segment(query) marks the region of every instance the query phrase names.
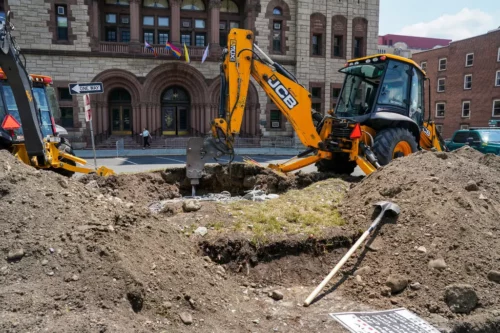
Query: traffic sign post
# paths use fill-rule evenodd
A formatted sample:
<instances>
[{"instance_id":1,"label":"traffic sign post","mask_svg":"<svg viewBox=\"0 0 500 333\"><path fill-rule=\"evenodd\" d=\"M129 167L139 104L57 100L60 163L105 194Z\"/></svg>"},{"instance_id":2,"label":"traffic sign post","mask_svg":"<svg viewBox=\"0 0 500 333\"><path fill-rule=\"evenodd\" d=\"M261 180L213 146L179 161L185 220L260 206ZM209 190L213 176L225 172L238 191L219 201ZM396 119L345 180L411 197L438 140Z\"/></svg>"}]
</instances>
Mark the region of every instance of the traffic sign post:
<instances>
[{"instance_id":1,"label":"traffic sign post","mask_svg":"<svg viewBox=\"0 0 500 333\"><path fill-rule=\"evenodd\" d=\"M93 129L92 114L90 102L90 98L89 94L85 94L84 97L85 112L85 116L86 122L89 122L91 135L91 139L94 156L94 164L96 171L97 169L96 154L95 146Z\"/></svg>"},{"instance_id":2,"label":"traffic sign post","mask_svg":"<svg viewBox=\"0 0 500 333\"><path fill-rule=\"evenodd\" d=\"M96 94L103 93L103 84L100 82L94 82L92 83L71 83L67 86L69 86L69 91L71 95L92 94Z\"/></svg>"}]
</instances>

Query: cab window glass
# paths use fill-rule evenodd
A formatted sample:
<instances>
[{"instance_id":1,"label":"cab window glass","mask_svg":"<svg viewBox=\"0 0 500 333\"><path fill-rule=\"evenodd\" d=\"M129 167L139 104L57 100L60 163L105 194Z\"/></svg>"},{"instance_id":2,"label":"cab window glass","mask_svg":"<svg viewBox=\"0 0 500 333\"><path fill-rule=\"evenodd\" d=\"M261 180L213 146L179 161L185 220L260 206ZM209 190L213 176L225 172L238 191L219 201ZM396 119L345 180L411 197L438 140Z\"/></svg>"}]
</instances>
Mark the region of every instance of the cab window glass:
<instances>
[{"instance_id":1,"label":"cab window glass","mask_svg":"<svg viewBox=\"0 0 500 333\"><path fill-rule=\"evenodd\" d=\"M19 123L20 124L22 124L19 112L18 113L18 109L13 93L12 88L8 85L3 85L3 92L7 110L9 114L13 116ZM22 135L22 128L21 128L17 130L14 132L18 135Z\"/></svg>"},{"instance_id":2,"label":"cab window glass","mask_svg":"<svg viewBox=\"0 0 500 333\"><path fill-rule=\"evenodd\" d=\"M409 73L410 66L403 63L391 60L389 63L380 92L379 103L402 107L406 108L408 99L407 99L409 79Z\"/></svg>"},{"instance_id":3,"label":"cab window glass","mask_svg":"<svg viewBox=\"0 0 500 333\"><path fill-rule=\"evenodd\" d=\"M420 72L413 68L412 76L411 85L410 106L409 117L413 119L417 124L422 125L423 123L423 78Z\"/></svg>"}]
</instances>

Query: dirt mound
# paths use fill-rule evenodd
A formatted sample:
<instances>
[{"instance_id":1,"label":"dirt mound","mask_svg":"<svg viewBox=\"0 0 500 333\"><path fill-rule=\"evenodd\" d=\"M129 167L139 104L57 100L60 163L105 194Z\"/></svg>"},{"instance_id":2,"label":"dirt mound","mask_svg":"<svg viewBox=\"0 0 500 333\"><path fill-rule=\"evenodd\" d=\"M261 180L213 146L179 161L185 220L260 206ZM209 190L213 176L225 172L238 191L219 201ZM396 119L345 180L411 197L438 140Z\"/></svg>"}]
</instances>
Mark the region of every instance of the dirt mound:
<instances>
[{"instance_id":1,"label":"dirt mound","mask_svg":"<svg viewBox=\"0 0 500 333\"><path fill-rule=\"evenodd\" d=\"M244 163L233 163L229 165L206 165L200 183L195 190L197 195L227 191L234 195L243 195L247 191L257 187L270 193L282 193L292 189L303 188L319 181L333 177L339 177L339 175L324 173L299 173L287 175L275 172L269 169ZM90 186L99 187L102 194L110 194L119 198L136 202L150 203L154 201L176 198L182 195L190 197L192 188L189 180L186 176L186 168L173 168L168 170L143 173L117 175L105 178L94 175L87 175L80 177L79 181ZM358 178L350 177L354 180Z\"/></svg>"},{"instance_id":2,"label":"dirt mound","mask_svg":"<svg viewBox=\"0 0 500 333\"><path fill-rule=\"evenodd\" d=\"M470 313L468 308L473 308L472 314L478 314L500 308L500 243L498 239L500 232L499 218L500 214L500 181L498 170L500 157L483 155L470 148L464 148L452 153L420 152L406 158L396 160L381 170L369 176L350 190L340 210L346 219L353 222L353 227L365 230L371 221L373 209L371 204L384 200L392 201L401 207L401 213L396 222L382 225L372 244L365 248L356 265L346 268L347 275L363 267L357 277L351 276L343 288L357 299L382 307L404 306L422 315L437 314L455 319L457 312ZM476 304L455 304L457 300L452 298L453 285L471 285L479 300ZM468 288L461 287L460 293ZM473 303L470 296L466 298Z\"/></svg>"},{"instance_id":3,"label":"dirt mound","mask_svg":"<svg viewBox=\"0 0 500 333\"><path fill-rule=\"evenodd\" d=\"M5 151L0 151L0 228L2 235L0 246L0 332L48 331L53 332L176 332L188 329L179 317L182 312L184 320L192 315L192 326L197 325L197 331L234 331L234 326L251 327L251 322L239 324L241 317L225 311L226 303L235 303L232 293L222 290L238 290L238 286L228 280L224 273L217 273L218 266L196 254L188 238L173 225L150 214L147 209L122 199L134 199L132 186L140 186L141 178L133 179L127 188L121 176L97 181L111 188L118 187L122 197L100 193L93 183L88 185L60 176L53 172L36 170L19 162ZM153 174L143 182L167 191L172 187L160 183L161 176Z\"/></svg>"}]
</instances>

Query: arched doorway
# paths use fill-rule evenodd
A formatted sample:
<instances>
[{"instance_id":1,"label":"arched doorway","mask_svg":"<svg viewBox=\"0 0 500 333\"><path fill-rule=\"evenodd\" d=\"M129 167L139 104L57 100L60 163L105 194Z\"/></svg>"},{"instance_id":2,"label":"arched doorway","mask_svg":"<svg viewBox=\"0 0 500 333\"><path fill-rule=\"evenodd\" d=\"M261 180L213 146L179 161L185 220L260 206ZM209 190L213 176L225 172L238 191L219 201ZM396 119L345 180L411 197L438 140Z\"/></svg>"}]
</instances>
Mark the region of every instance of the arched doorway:
<instances>
[{"instance_id":1,"label":"arched doorway","mask_svg":"<svg viewBox=\"0 0 500 333\"><path fill-rule=\"evenodd\" d=\"M162 112L162 127L164 135L185 135L189 133L189 122L190 100L189 94L181 87L174 86L167 89L162 95L162 100L161 104Z\"/></svg>"},{"instance_id":2,"label":"arched doorway","mask_svg":"<svg viewBox=\"0 0 500 333\"><path fill-rule=\"evenodd\" d=\"M115 135L132 135L132 117L131 96L128 91L122 88L118 88L111 91L109 95L109 103L111 122L111 133Z\"/></svg>"}]
</instances>

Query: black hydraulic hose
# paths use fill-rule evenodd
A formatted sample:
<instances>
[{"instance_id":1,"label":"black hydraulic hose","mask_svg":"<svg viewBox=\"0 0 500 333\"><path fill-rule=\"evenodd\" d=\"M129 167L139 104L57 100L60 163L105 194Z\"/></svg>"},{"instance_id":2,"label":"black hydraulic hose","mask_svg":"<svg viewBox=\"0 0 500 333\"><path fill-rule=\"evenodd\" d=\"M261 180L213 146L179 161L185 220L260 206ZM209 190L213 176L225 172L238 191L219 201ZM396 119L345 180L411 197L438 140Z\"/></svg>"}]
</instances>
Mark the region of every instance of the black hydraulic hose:
<instances>
[{"instance_id":1,"label":"black hydraulic hose","mask_svg":"<svg viewBox=\"0 0 500 333\"><path fill-rule=\"evenodd\" d=\"M227 84L225 74L224 76L223 64L221 64L220 67L220 74L221 80L220 95L219 116L219 118L225 118L226 114L225 109L226 104L227 88Z\"/></svg>"}]
</instances>

